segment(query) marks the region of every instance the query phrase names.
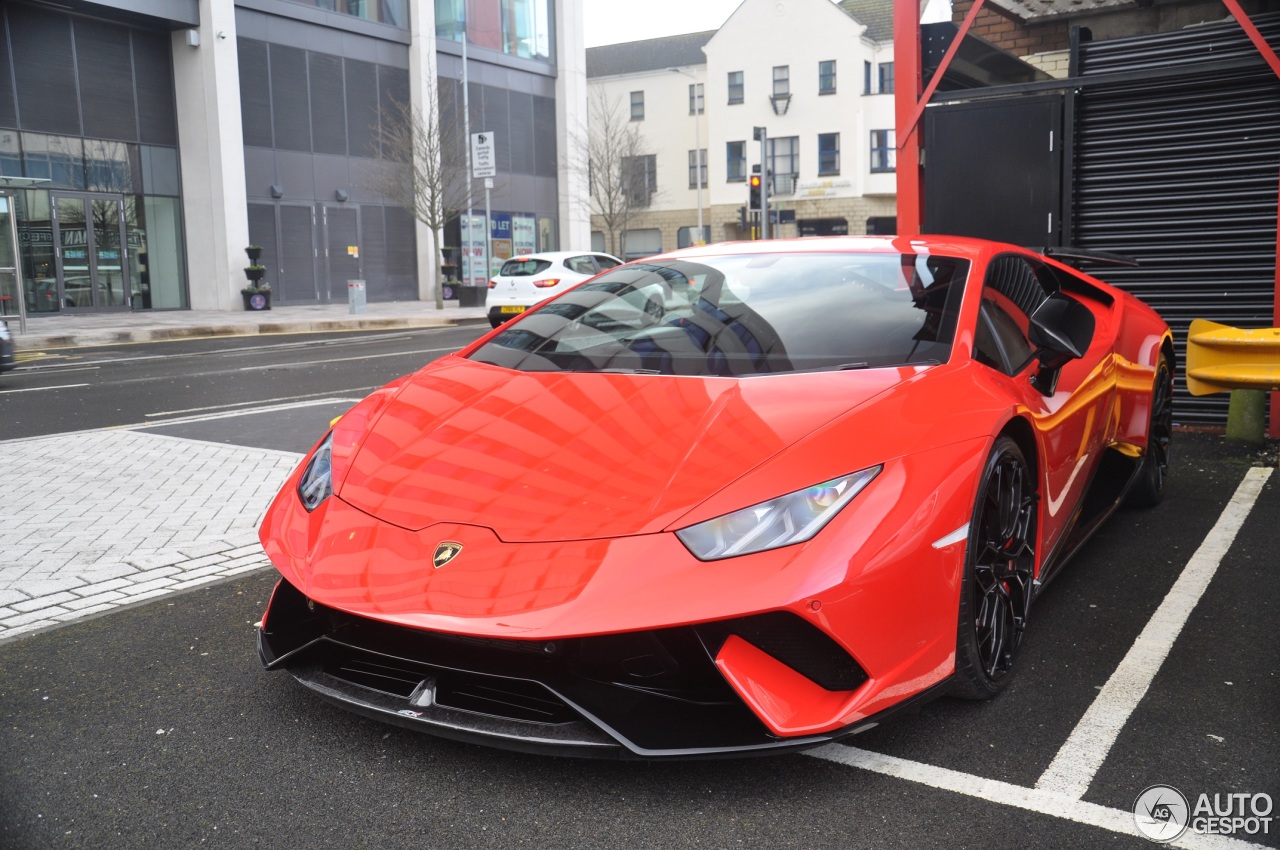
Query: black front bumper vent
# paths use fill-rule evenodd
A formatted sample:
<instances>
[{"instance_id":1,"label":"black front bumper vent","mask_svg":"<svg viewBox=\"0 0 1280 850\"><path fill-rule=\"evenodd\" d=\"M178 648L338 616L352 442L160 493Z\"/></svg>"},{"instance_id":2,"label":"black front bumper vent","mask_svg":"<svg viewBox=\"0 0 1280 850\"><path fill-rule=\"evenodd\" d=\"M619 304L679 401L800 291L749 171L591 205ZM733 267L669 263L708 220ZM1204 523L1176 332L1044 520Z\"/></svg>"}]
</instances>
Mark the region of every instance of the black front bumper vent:
<instances>
[{"instance_id":1,"label":"black front bumper vent","mask_svg":"<svg viewBox=\"0 0 1280 850\"><path fill-rule=\"evenodd\" d=\"M687 757L743 754L813 746L832 739L833 734L785 740L772 734L729 686L715 666L714 658L729 635L737 635L831 691L852 691L866 681L866 674L833 640L799 617L783 611L694 626L546 641L525 641L461 636L391 625L309 602L295 587L282 580L275 589L259 639L259 653L268 669L284 668L322 696L358 713L440 735L525 750L606 757Z\"/></svg>"}]
</instances>

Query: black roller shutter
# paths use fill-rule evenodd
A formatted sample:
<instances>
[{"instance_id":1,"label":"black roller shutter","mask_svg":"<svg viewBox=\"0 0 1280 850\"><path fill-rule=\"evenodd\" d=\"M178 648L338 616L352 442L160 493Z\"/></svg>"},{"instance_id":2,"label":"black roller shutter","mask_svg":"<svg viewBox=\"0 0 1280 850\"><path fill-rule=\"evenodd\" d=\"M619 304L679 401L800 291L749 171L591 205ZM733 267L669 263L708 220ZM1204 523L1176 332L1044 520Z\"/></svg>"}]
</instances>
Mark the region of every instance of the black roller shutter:
<instances>
[{"instance_id":1,"label":"black roller shutter","mask_svg":"<svg viewBox=\"0 0 1280 850\"><path fill-rule=\"evenodd\" d=\"M1280 174L1280 83L1234 20L1172 32L1082 45L1080 57L1082 75L1165 72L1158 78L1086 86L1079 102L1074 189L1074 242L1080 246L1130 255L1141 261L1138 269L1110 269L1098 275L1142 298L1160 312L1173 328L1180 362L1184 360L1186 331L1193 317L1241 327L1270 327L1274 321L1278 185ZM1189 397L1180 382L1174 418L1184 424L1225 422L1227 395ZM1280 45L1280 15L1254 17L1271 46ZM1241 59L1244 67L1223 69L1223 59Z\"/></svg>"},{"instance_id":2,"label":"black roller shutter","mask_svg":"<svg viewBox=\"0 0 1280 850\"><path fill-rule=\"evenodd\" d=\"M171 57L170 35L166 32L157 33L134 30L132 36L134 75L137 95L140 141L146 144L174 146L178 145L175 93Z\"/></svg>"},{"instance_id":3,"label":"black roller shutter","mask_svg":"<svg viewBox=\"0 0 1280 850\"><path fill-rule=\"evenodd\" d=\"M270 87L268 83L270 78L267 43L261 41L239 38L238 43L238 56L240 99L242 115L242 132L245 145L269 148L273 146Z\"/></svg>"},{"instance_id":4,"label":"black roller shutter","mask_svg":"<svg viewBox=\"0 0 1280 850\"><path fill-rule=\"evenodd\" d=\"M388 295L387 266L387 249L383 207L365 204L361 209L360 217L361 227L361 263L366 284L366 297L369 302L392 300Z\"/></svg>"},{"instance_id":5,"label":"black roller shutter","mask_svg":"<svg viewBox=\"0 0 1280 850\"><path fill-rule=\"evenodd\" d=\"M14 128L18 126L17 119L16 104L13 93L13 83L11 73L11 58L9 52L9 35L4 23L3 15L0 13L0 127Z\"/></svg>"},{"instance_id":6,"label":"black roller shutter","mask_svg":"<svg viewBox=\"0 0 1280 850\"><path fill-rule=\"evenodd\" d=\"M510 119L509 123L510 139L505 145L510 154L510 173L531 175L535 173L535 143L532 95L513 91L508 93Z\"/></svg>"},{"instance_id":7,"label":"black roller shutter","mask_svg":"<svg viewBox=\"0 0 1280 850\"><path fill-rule=\"evenodd\" d=\"M270 51L272 113L275 147L279 149L307 152L311 152L309 95L306 53L303 49L271 44Z\"/></svg>"},{"instance_id":8,"label":"black roller shutter","mask_svg":"<svg viewBox=\"0 0 1280 850\"><path fill-rule=\"evenodd\" d=\"M75 42L85 136L126 141L138 141L138 126L134 92L130 31L124 27L103 22L80 19L75 23Z\"/></svg>"},{"instance_id":9,"label":"black roller shutter","mask_svg":"<svg viewBox=\"0 0 1280 850\"><path fill-rule=\"evenodd\" d=\"M280 236L280 280L282 300L290 304L315 303L318 297L315 264L316 260L314 214L311 205L286 205L279 206Z\"/></svg>"},{"instance_id":10,"label":"black roller shutter","mask_svg":"<svg viewBox=\"0 0 1280 850\"><path fill-rule=\"evenodd\" d=\"M75 64L72 42L71 18L29 6L10 4L5 6L8 16L21 124L23 130L77 136L82 136L79 115L79 97L76 85Z\"/></svg>"},{"instance_id":11,"label":"black roller shutter","mask_svg":"<svg viewBox=\"0 0 1280 850\"><path fill-rule=\"evenodd\" d=\"M310 92L312 135L315 153L345 155L347 151L346 140L347 126L344 91L342 58L313 52L308 54L310 77Z\"/></svg>"},{"instance_id":12,"label":"black roller shutter","mask_svg":"<svg viewBox=\"0 0 1280 850\"><path fill-rule=\"evenodd\" d=\"M494 164L499 174L508 174L512 172L511 165L510 146L512 138L508 115L508 94L506 90L490 86L483 86L482 124L473 128L473 132L487 131L494 134Z\"/></svg>"},{"instance_id":13,"label":"black roller shutter","mask_svg":"<svg viewBox=\"0 0 1280 850\"><path fill-rule=\"evenodd\" d=\"M386 263L386 285L378 300L398 300L411 301L418 299L418 283L416 259L416 220L402 208L389 206L382 209L385 215Z\"/></svg>"},{"instance_id":14,"label":"black roller shutter","mask_svg":"<svg viewBox=\"0 0 1280 850\"><path fill-rule=\"evenodd\" d=\"M557 175L558 167L558 154L556 144L556 115L554 99L534 96L533 101L534 135L535 143L535 174L539 176L553 177Z\"/></svg>"},{"instance_id":15,"label":"black roller shutter","mask_svg":"<svg viewBox=\"0 0 1280 850\"><path fill-rule=\"evenodd\" d=\"M378 90L376 65L358 60L344 59L347 112L349 154L354 157L375 157L377 153Z\"/></svg>"}]
</instances>

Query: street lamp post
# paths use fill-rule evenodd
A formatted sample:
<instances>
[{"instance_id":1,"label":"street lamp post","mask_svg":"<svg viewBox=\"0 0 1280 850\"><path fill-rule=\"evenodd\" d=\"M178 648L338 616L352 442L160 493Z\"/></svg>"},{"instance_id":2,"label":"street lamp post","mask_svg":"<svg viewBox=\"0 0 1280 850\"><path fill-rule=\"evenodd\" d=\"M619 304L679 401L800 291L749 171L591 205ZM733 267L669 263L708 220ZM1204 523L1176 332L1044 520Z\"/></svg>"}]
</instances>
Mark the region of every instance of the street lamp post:
<instances>
[{"instance_id":1,"label":"street lamp post","mask_svg":"<svg viewBox=\"0 0 1280 850\"><path fill-rule=\"evenodd\" d=\"M696 76L679 68L671 67L669 71L686 76L693 80L695 85L694 92L695 138L695 171L697 210L697 224L698 230L695 244L703 243L704 228L702 190L703 186L703 171L704 165L700 131L701 116L704 112L704 98L699 98L697 87L699 82Z\"/></svg>"}]
</instances>

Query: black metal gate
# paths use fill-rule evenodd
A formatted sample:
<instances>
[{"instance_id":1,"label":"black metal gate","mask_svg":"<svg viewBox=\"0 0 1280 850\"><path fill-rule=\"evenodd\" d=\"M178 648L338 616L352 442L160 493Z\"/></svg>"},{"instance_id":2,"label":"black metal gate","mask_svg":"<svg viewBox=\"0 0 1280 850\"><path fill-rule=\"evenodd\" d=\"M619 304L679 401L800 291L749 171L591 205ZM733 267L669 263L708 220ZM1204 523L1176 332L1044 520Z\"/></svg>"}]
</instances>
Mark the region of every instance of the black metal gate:
<instances>
[{"instance_id":1,"label":"black metal gate","mask_svg":"<svg viewBox=\"0 0 1280 850\"><path fill-rule=\"evenodd\" d=\"M1025 246L1060 245L1061 207L1062 96L1061 92L1002 100L953 104L931 110L924 129L928 179L924 215L926 232L993 238Z\"/></svg>"}]
</instances>

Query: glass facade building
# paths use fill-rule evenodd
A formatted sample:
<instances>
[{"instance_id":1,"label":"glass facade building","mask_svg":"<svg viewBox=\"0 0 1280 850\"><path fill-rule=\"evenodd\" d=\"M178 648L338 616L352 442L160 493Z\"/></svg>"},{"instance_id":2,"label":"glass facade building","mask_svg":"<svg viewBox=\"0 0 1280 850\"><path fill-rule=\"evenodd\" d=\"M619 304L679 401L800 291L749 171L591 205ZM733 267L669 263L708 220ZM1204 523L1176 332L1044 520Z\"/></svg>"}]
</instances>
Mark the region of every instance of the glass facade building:
<instances>
[{"instance_id":1,"label":"glass facade building","mask_svg":"<svg viewBox=\"0 0 1280 850\"><path fill-rule=\"evenodd\" d=\"M476 180L470 210L461 205L443 237L447 279L487 280L483 247L468 246L467 232L491 248L490 265L515 252L559 247L561 197L554 0L438 0L433 7L404 0L247 0L213 8L201 0L156 0L145 5L86 0L73 9L0 0L0 181L9 180L27 315L82 311L181 309L235 304L241 237L263 247L261 261L277 303L319 303L346 298L347 279L365 279L369 300L417 300L425 293L418 222L379 189L374 176L396 166L380 141L394 104L410 102L424 83L411 79L411 15L435 15L432 87L459 100L466 79L470 130L492 133L498 167L486 237L483 181ZM198 96L228 68L240 75L238 115L228 122L226 100ZM242 170L202 163L219 141ZM465 31L469 55L464 68L461 40ZM461 121L459 110L441 120Z\"/></svg>"},{"instance_id":2,"label":"glass facade building","mask_svg":"<svg viewBox=\"0 0 1280 850\"><path fill-rule=\"evenodd\" d=\"M65 15L42 7L5 4L0 42L0 176L26 178L29 187L15 193L14 198L27 313L34 314L72 310L181 308L189 305L181 219L176 117L168 34L122 24Z\"/></svg>"}]
</instances>

